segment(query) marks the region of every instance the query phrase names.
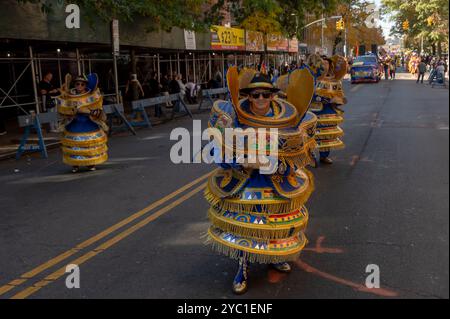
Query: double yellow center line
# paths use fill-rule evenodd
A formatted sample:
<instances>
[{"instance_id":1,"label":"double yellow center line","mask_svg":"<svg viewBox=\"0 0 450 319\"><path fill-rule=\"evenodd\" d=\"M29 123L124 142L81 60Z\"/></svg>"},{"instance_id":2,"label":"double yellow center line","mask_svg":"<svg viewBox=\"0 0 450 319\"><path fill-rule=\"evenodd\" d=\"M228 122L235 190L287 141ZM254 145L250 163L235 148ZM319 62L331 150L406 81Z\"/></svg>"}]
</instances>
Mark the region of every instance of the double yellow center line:
<instances>
[{"instance_id":1,"label":"double yellow center line","mask_svg":"<svg viewBox=\"0 0 450 319\"><path fill-rule=\"evenodd\" d=\"M23 274L18 278L5 285L0 287L0 296L1 296L30 280L44 271L62 262L86 248L99 241L123 227L128 225L137 219L145 215L160 206L177 197L177 199L135 224L129 227L110 239L79 257L66 264L40 281L35 283L12 296L12 299L21 299L26 298L37 291L66 274L66 265L71 264L80 265L122 240L182 203L201 191L206 187L206 183L201 183L208 178L211 172L198 178L166 196L110 227L74 247L27 272ZM202 184L182 196L178 196L195 186L200 183Z\"/></svg>"}]
</instances>

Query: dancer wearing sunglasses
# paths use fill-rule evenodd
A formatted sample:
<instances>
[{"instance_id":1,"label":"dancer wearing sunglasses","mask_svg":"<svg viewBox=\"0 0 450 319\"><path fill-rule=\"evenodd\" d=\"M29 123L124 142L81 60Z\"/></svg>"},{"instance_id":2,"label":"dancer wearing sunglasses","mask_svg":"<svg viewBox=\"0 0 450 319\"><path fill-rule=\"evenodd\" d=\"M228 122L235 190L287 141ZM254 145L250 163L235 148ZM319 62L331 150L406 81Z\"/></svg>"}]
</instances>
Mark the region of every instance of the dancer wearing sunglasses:
<instances>
[{"instance_id":1,"label":"dancer wearing sunglasses","mask_svg":"<svg viewBox=\"0 0 450 319\"><path fill-rule=\"evenodd\" d=\"M312 176L304 167L312 161L311 152L315 147L314 133L317 119L313 114L304 116L314 92L314 78L308 71L302 72L296 81L292 81L292 87L287 93L304 91L300 102L295 105L277 96L278 91L264 74L257 73L253 77L241 73L241 81L236 81L237 72L235 67L229 69L227 77L232 101L215 101L209 121L209 127L217 129L222 132L228 128L279 129L276 137L266 135L264 139L278 143L278 153L271 163L273 170L261 171L265 165L260 162L255 163L248 160L250 148L244 148L246 161L239 161L235 144L229 145L224 142L215 149L231 148L235 157L232 163L222 162L219 169L211 175L204 195L211 205L208 215L212 225L208 231L208 240L216 250L238 261L238 270L233 282L232 289L235 294L242 294L247 291L249 263L269 264L274 270L288 274L292 269L288 262L297 259L306 243L306 238L303 232L308 220L308 211L304 205L312 192L313 188ZM267 148L261 146L259 137L256 145L249 142L247 146L253 145L260 154L266 154ZM239 92L243 98L239 101ZM246 82L245 77L252 80Z\"/></svg>"}]
</instances>

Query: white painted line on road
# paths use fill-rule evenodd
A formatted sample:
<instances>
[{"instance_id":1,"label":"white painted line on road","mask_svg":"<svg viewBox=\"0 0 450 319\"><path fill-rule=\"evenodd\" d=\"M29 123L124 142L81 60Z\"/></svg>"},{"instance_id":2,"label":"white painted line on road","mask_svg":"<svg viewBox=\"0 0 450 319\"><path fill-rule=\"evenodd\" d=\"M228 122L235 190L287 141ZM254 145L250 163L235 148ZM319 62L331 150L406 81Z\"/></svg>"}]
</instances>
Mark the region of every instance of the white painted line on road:
<instances>
[{"instance_id":1,"label":"white painted line on road","mask_svg":"<svg viewBox=\"0 0 450 319\"><path fill-rule=\"evenodd\" d=\"M153 156L155 157L136 157L122 158L118 158L110 159L109 158L108 163L122 163L122 162L126 163L132 161L143 161L155 159L159 159L161 157L157 157Z\"/></svg>"},{"instance_id":2,"label":"white painted line on road","mask_svg":"<svg viewBox=\"0 0 450 319\"><path fill-rule=\"evenodd\" d=\"M83 171L83 172L77 174L69 173L62 175L63 174L44 176L45 177L40 176L36 177L24 178L8 182L6 184L19 185L35 184L48 183L63 183L75 180L90 178L97 176L106 174L108 172L105 170L98 170L94 172Z\"/></svg>"},{"instance_id":3,"label":"white painted line on road","mask_svg":"<svg viewBox=\"0 0 450 319\"><path fill-rule=\"evenodd\" d=\"M144 141L151 140L160 139L165 137L168 135L153 135L139 139L142 140L146 140Z\"/></svg>"},{"instance_id":4,"label":"white painted line on road","mask_svg":"<svg viewBox=\"0 0 450 319\"><path fill-rule=\"evenodd\" d=\"M361 85L354 85L350 90L350 92L354 92L353 93L360 89Z\"/></svg>"}]
</instances>

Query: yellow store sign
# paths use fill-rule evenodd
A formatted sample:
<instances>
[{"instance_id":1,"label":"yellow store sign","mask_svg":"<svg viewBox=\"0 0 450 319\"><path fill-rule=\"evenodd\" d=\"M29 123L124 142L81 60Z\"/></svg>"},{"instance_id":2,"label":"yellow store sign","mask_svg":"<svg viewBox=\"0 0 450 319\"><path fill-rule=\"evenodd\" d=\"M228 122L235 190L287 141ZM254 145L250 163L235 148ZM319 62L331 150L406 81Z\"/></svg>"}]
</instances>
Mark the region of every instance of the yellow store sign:
<instances>
[{"instance_id":1,"label":"yellow store sign","mask_svg":"<svg viewBox=\"0 0 450 319\"><path fill-rule=\"evenodd\" d=\"M245 31L242 29L223 27L225 26L213 26L211 29L211 48L214 50L245 50Z\"/></svg>"}]
</instances>

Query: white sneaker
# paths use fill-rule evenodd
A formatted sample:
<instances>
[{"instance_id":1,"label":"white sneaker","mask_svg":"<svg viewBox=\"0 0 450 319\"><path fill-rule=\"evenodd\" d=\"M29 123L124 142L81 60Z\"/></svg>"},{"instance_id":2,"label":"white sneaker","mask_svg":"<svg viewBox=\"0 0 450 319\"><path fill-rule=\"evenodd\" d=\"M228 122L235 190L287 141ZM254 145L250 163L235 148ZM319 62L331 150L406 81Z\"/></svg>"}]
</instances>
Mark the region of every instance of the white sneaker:
<instances>
[{"instance_id":1,"label":"white sneaker","mask_svg":"<svg viewBox=\"0 0 450 319\"><path fill-rule=\"evenodd\" d=\"M6 135L7 133L7 131L2 131L4 132L0 132L0 136Z\"/></svg>"}]
</instances>

